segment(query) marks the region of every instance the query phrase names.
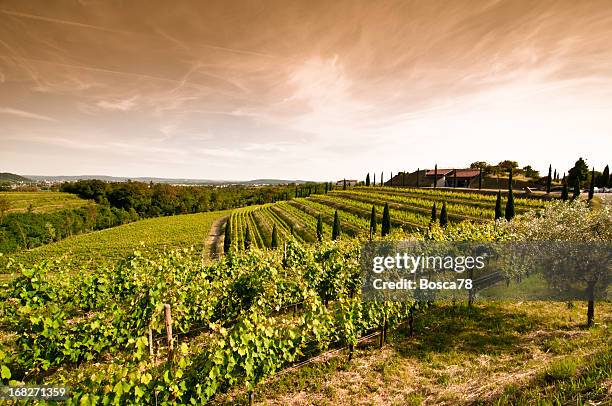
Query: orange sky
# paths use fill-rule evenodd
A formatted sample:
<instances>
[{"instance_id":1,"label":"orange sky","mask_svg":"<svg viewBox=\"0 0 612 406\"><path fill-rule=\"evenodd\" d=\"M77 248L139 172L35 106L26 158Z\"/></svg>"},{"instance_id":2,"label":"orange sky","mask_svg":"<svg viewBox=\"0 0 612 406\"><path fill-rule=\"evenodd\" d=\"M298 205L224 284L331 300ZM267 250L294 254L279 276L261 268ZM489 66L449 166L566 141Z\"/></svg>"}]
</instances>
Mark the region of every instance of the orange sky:
<instances>
[{"instance_id":1,"label":"orange sky","mask_svg":"<svg viewBox=\"0 0 612 406\"><path fill-rule=\"evenodd\" d=\"M545 171L549 163L564 172L580 155L601 170L610 156L612 133L612 10L611 1L265 1L121 2L99 1L61 2L0 0L0 170L28 174L89 174L232 179L273 178L329 179L365 176L365 172L409 170L440 165L446 167L463 166L477 160L498 161L509 158Z\"/></svg>"}]
</instances>

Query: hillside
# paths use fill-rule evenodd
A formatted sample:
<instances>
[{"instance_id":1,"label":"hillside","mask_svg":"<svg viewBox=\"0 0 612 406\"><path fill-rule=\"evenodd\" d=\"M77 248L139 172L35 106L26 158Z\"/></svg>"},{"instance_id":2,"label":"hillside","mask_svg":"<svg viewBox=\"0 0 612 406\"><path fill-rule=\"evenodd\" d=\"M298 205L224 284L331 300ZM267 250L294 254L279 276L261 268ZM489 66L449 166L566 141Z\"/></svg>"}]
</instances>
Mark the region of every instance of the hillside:
<instances>
[{"instance_id":1,"label":"hillside","mask_svg":"<svg viewBox=\"0 0 612 406\"><path fill-rule=\"evenodd\" d=\"M150 251L174 248L187 248L192 246L199 250L207 249L207 240L214 221L228 215L227 211L212 212L161 217L138 221L112 228L72 237L33 249L10 255L15 262L29 266L42 260L67 259L73 266L80 267L112 263L138 249L143 245Z\"/></svg>"},{"instance_id":2,"label":"hillside","mask_svg":"<svg viewBox=\"0 0 612 406\"><path fill-rule=\"evenodd\" d=\"M85 206L92 202L80 198L72 194L59 192L0 192L0 197L8 201L9 207L6 213L13 213L30 211L38 213L48 212L58 210Z\"/></svg>"},{"instance_id":3,"label":"hillside","mask_svg":"<svg viewBox=\"0 0 612 406\"><path fill-rule=\"evenodd\" d=\"M264 185L301 184L307 183L309 181L301 180L272 179L236 180L192 179L194 178L169 178L147 177L121 177L101 175L77 175L63 176L27 175L32 179L38 181L65 182L83 180L91 180L95 179L110 182L123 182L130 180L148 183L150 182L159 183L193 185Z\"/></svg>"},{"instance_id":4,"label":"hillside","mask_svg":"<svg viewBox=\"0 0 612 406\"><path fill-rule=\"evenodd\" d=\"M16 174L10 173L0 173L0 183L29 183L34 182L30 179Z\"/></svg>"},{"instance_id":5,"label":"hillside","mask_svg":"<svg viewBox=\"0 0 612 406\"><path fill-rule=\"evenodd\" d=\"M297 240L304 243L312 243L316 241L316 226L319 215L323 223L323 235L330 236L334 218L334 212L338 211L342 234L352 237L369 233L372 206L376 211L377 223L381 223L384 204L389 204L392 226L407 231L417 231L426 229L430 224L432 206L436 203L438 215L444 203L446 205L449 222L459 222L465 220L480 222L494 217L496 196L475 191L462 192L451 189L435 190L429 189L380 187L356 187L345 190L337 189L324 194L314 194L307 197L300 197L271 204L250 206L234 210L230 216L231 244L236 251L244 249L247 226L251 246L261 248L270 247L273 228L275 227L280 241L287 240L292 233ZM544 201L537 199L524 199L516 197L515 202L516 212L520 213L543 206ZM502 199L505 205L506 196Z\"/></svg>"}]
</instances>

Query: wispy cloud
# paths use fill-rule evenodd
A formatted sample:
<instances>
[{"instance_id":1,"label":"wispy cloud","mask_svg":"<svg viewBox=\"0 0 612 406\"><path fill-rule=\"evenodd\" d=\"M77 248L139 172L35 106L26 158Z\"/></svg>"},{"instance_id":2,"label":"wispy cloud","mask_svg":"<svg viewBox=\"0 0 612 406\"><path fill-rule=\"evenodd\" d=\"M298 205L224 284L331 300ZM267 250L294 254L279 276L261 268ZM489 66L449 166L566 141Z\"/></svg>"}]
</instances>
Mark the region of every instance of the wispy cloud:
<instances>
[{"instance_id":1,"label":"wispy cloud","mask_svg":"<svg viewBox=\"0 0 612 406\"><path fill-rule=\"evenodd\" d=\"M128 111L133 109L137 105L136 102L137 97L135 96L130 98L119 100L101 100L96 103L97 106L104 109L109 110Z\"/></svg>"},{"instance_id":2,"label":"wispy cloud","mask_svg":"<svg viewBox=\"0 0 612 406\"><path fill-rule=\"evenodd\" d=\"M0 114L5 114L27 119L43 120L44 121L56 122L59 121L51 117L22 110L8 107L0 107Z\"/></svg>"}]
</instances>

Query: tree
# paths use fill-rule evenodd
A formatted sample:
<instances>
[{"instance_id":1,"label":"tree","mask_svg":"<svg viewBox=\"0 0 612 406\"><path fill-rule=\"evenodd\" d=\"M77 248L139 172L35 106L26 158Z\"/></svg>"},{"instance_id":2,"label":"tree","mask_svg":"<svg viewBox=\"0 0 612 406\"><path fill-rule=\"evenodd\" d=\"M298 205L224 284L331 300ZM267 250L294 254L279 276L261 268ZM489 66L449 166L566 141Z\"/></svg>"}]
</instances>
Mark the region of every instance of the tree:
<instances>
[{"instance_id":1,"label":"tree","mask_svg":"<svg viewBox=\"0 0 612 406\"><path fill-rule=\"evenodd\" d=\"M381 233L382 237L384 237L389 234L391 228L391 224L390 213L388 203L385 203L385 205L383 211L383 216L381 226Z\"/></svg>"},{"instance_id":2,"label":"tree","mask_svg":"<svg viewBox=\"0 0 612 406\"><path fill-rule=\"evenodd\" d=\"M225 225L224 240L223 246L224 250L224 253L229 253L231 249L231 236L230 221L228 220Z\"/></svg>"},{"instance_id":3,"label":"tree","mask_svg":"<svg viewBox=\"0 0 612 406\"><path fill-rule=\"evenodd\" d=\"M329 193L328 192L328 184L326 181L325 186L325 194Z\"/></svg>"},{"instance_id":4,"label":"tree","mask_svg":"<svg viewBox=\"0 0 612 406\"><path fill-rule=\"evenodd\" d=\"M529 165L526 166L522 168L522 170L525 175L525 176L530 178L535 179L539 178L539 171L538 171L534 169ZM550 170L551 172L551 168L549 168L549 177L551 177L552 176Z\"/></svg>"},{"instance_id":5,"label":"tree","mask_svg":"<svg viewBox=\"0 0 612 406\"><path fill-rule=\"evenodd\" d=\"M577 177L576 176L574 183L574 189L572 199L575 200L579 198L581 192L580 187L580 179Z\"/></svg>"},{"instance_id":6,"label":"tree","mask_svg":"<svg viewBox=\"0 0 612 406\"><path fill-rule=\"evenodd\" d=\"M10 203L8 199L2 196L0 196L0 222L1 224L3 220L6 213L9 209L10 207Z\"/></svg>"},{"instance_id":7,"label":"tree","mask_svg":"<svg viewBox=\"0 0 612 406\"><path fill-rule=\"evenodd\" d=\"M594 195L595 179L595 171L594 167L593 167L591 175L591 179L590 184L588 195L588 200L592 200Z\"/></svg>"},{"instance_id":8,"label":"tree","mask_svg":"<svg viewBox=\"0 0 612 406\"><path fill-rule=\"evenodd\" d=\"M601 176L597 179L597 186L601 188L605 187L609 187L610 181L610 174L609 167L610 166L606 165Z\"/></svg>"},{"instance_id":9,"label":"tree","mask_svg":"<svg viewBox=\"0 0 612 406\"><path fill-rule=\"evenodd\" d=\"M436 204L434 201L431 212L431 217L430 222L434 223L435 222L437 221L437 211Z\"/></svg>"},{"instance_id":10,"label":"tree","mask_svg":"<svg viewBox=\"0 0 612 406\"><path fill-rule=\"evenodd\" d=\"M508 189L508 198L506 204L505 212L505 216L506 220L510 221L515 215L514 197L513 195L512 180L513 174L512 176L512 171L511 169L509 174Z\"/></svg>"},{"instance_id":11,"label":"tree","mask_svg":"<svg viewBox=\"0 0 612 406\"><path fill-rule=\"evenodd\" d=\"M486 171L486 170L490 168L490 166L487 162L483 161L477 161L470 164L470 169L481 169Z\"/></svg>"},{"instance_id":12,"label":"tree","mask_svg":"<svg viewBox=\"0 0 612 406\"><path fill-rule=\"evenodd\" d=\"M372 207L370 221L370 229L372 236L376 231L377 225L376 214L376 210L374 204Z\"/></svg>"},{"instance_id":13,"label":"tree","mask_svg":"<svg viewBox=\"0 0 612 406\"><path fill-rule=\"evenodd\" d=\"M503 215L502 216L501 201L501 191L498 190L495 208L495 220L501 219Z\"/></svg>"},{"instance_id":14,"label":"tree","mask_svg":"<svg viewBox=\"0 0 612 406\"><path fill-rule=\"evenodd\" d=\"M528 241L543 242L543 244L535 244L533 257L541 259L544 250L540 248L544 244L547 257L555 259L549 261L544 258L546 266L541 267L545 279L556 291L583 291L588 304L587 309L587 325L592 326L594 321L595 293L606 292L612 278L609 268L609 243L612 239L612 206L605 205L593 211L587 202L575 201L570 203L552 202L537 212L529 212L522 215L507 225L511 234L516 236L519 241ZM568 244L553 244L559 241L572 243L571 250L588 251L588 255L577 255L575 262L570 262L574 256L568 254ZM554 257L558 254L566 260L561 261ZM604 261L608 261L608 266L603 265ZM566 266L569 261L572 266Z\"/></svg>"},{"instance_id":15,"label":"tree","mask_svg":"<svg viewBox=\"0 0 612 406\"><path fill-rule=\"evenodd\" d=\"M320 242L322 242L323 238L323 225L322 216L319 214L317 221L317 225L316 230L317 240Z\"/></svg>"},{"instance_id":16,"label":"tree","mask_svg":"<svg viewBox=\"0 0 612 406\"><path fill-rule=\"evenodd\" d=\"M346 190L347 188L346 178L345 180L344 178L343 183L343 190Z\"/></svg>"},{"instance_id":17,"label":"tree","mask_svg":"<svg viewBox=\"0 0 612 406\"><path fill-rule=\"evenodd\" d=\"M341 231L340 228L340 223L337 210L335 210L333 226L332 231L332 240L337 240L340 236Z\"/></svg>"},{"instance_id":18,"label":"tree","mask_svg":"<svg viewBox=\"0 0 612 406\"><path fill-rule=\"evenodd\" d=\"M444 227L448 224L448 216L447 211L446 204L444 201L442 207L440 214L440 224L443 228Z\"/></svg>"},{"instance_id":19,"label":"tree","mask_svg":"<svg viewBox=\"0 0 612 406\"><path fill-rule=\"evenodd\" d=\"M370 186L370 174L368 173L366 177L365 186Z\"/></svg>"},{"instance_id":20,"label":"tree","mask_svg":"<svg viewBox=\"0 0 612 406\"><path fill-rule=\"evenodd\" d=\"M420 186L420 168L418 168L416 174L416 187L419 188Z\"/></svg>"},{"instance_id":21,"label":"tree","mask_svg":"<svg viewBox=\"0 0 612 406\"><path fill-rule=\"evenodd\" d=\"M499 162L497 166L502 169L507 170L505 171L510 171L519 167L518 163L515 161L509 160L505 160L500 162Z\"/></svg>"},{"instance_id":22,"label":"tree","mask_svg":"<svg viewBox=\"0 0 612 406\"><path fill-rule=\"evenodd\" d=\"M586 180L589 172L588 166L583 158L579 158L575 163L574 167L569 170L568 177L568 184L575 185L577 180L580 182Z\"/></svg>"},{"instance_id":23,"label":"tree","mask_svg":"<svg viewBox=\"0 0 612 406\"><path fill-rule=\"evenodd\" d=\"M480 168L479 173L479 178L478 189L481 190L482 188L482 182L483 170L484 169Z\"/></svg>"},{"instance_id":24,"label":"tree","mask_svg":"<svg viewBox=\"0 0 612 406\"><path fill-rule=\"evenodd\" d=\"M251 237L249 227L247 224L245 231L244 240L244 246L245 250L248 250L250 248L251 244Z\"/></svg>"},{"instance_id":25,"label":"tree","mask_svg":"<svg viewBox=\"0 0 612 406\"><path fill-rule=\"evenodd\" d=\"M278 234L276 224L274 224L273 227L271 237L271 248L277 248L278 246Z\"/></svg>"},{"instance_id":26,"label":"tree","mask_svg":"<svg viewBox=\"0 0 612 406\"><path fill-rule=\"evenodd\" d=\"M381 172L380 181L380 185L381 187L384 186L383 179L383 174L385 173Z\"/></svg>"},{"instance_id":27,"label":"tree","mask_svg":"<svg viewBox=\"0 0 612 406\"><path fill-rule=\"evenodd\" d=\"M376 173L374 173L373 180L373 185L375 188L376 184Z\"/></svg>"},{"instance_id":28,"label":"tree","mask_svg":"<svg viewBox=\"0 0 612 406\"><path fill-rule=\"evenodd\" d=\"M434 175L434 183L433 188L435 189L437 185L437 179L438 181L437 176L438 172L437 168L437 164L435 164Z\"/></svg>"},{"instance_id":29,"label":"tree","mask_svg":"<svg viewBox=\"0 0 612 406\"><path fill-rule=\"evenodd\" d=\"M564 180L561 194L561 198L563 201L567 201L569 199L568 190L568 186L566 181Z\"/></svg>"},{"instance_id":30,"label":"tree","mask_svg":"<svg viewBox=\"0 0 612 406\"><path fill-rule=\"evenodd\" d=\"M551 190L552 182L552 177L551 170L552 172L552 167L553 166L549 165L549 168L547 180L547 194L550 194Z\"/></svg>"}]
</instances>

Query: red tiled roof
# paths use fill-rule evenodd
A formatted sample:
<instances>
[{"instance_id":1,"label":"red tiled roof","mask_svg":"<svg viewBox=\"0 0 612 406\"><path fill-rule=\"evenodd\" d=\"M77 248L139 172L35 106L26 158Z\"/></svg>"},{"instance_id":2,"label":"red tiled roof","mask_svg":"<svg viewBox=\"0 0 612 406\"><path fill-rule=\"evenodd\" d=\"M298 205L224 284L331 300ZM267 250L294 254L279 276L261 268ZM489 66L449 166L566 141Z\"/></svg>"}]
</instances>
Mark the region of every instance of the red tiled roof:
<instances>
[{"instance_id":1,"label":"red tiled roof","mask_svg":"<svg viewBox=\"0 0 612 406\"><path fill-rule=\"evenodd\" d=\"M437 175L440 176L445 175L453 171L453 169L437 169ZM428 170L425 175L428 176L434 176L435 174L435 170Z\"/></svg>"},{"instance_id":2,"label":"red tiled roof","mask_svg":"<svg viewBox=\"0 0 612 406\"><path fill-rule=\"evenodd\" d=\"M478 169L438 169L437 172L438 176L454 177L456 171L457 178L472 178L478 176L480 172ZM429 170L426 172L426 176L435 176L435 170Z\"/></svg>"},{"instance_id":3,"label":"red tiled roof","mask_svg":"<svg viewBox=\"0 0 612 406\"><path fill-rule=\"evenodd\" d=\"M472 178L477 176L481 173L479 169L458 169L457 171L456 169L456 174L457 178Z\"/></svg>"}]
</instances>

